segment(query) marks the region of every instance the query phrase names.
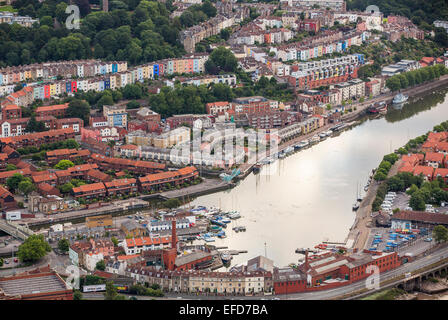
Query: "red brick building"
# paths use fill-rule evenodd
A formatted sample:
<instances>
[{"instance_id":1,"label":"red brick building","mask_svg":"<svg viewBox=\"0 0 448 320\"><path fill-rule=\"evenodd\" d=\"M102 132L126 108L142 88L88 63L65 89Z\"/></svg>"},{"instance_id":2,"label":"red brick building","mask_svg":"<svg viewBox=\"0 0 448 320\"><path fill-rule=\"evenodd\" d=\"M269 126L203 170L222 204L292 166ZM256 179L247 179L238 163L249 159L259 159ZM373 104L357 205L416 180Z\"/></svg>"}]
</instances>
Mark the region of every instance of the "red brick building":
<instances>
[{"instance_id":1,"label":"red brick building","mask_svg":"<svg viewBox=\"0 0 448 320\"><path fill-rule=\"evenodd\" d=\"M103 170L113 170L119 172L119 171L130 170L137 174L147 174L157 172L165 169L167 165L159 163L146 161L125 159L121 158L113 158L104 156L99 154L93 153L90 161L97 164Z\"/></svg>"},{"instance_id":2,"label":"red brick building","mask_svg":"<svg viewBox=\"0 0 448 320\"><path fill-rule=\"evenodd\" d=\"M51 130L42 132L33 133L17 136L12 137L0 138L0 143L4 145L8 145L14 148L21 148L29 146L33 146L38 147L43 144L64 141L68 139L73 139L75 136L75 132L70 128L66 129Z\"/></svg>"},{"instance_id":3,"label":"red brick building","mask_svg":"<svg viewBox=\"0 0 448 320\"><path fill-rule=\"evenodd\" d=\"M2 186L0 186L0 208L3 210L17 209L18 207L17 203L14 198L14 197L7 189Z\"/></svg>"},{"instance_id":4,"label":"red brick building","mask_svg":"<svg viewBox=\"0 0 448 320\"><path fill-rule=\"evenodd\" d=\"M118 179L108 182L104 183L107 189L108 195L112 196L115 195L127 194L134 193L138 193L137 180L132 178L133 179Z\"/></svg>"},{"instance_id":5,"label":"red brick building","mask_svg":"<svg viewBox=\"0 0 448 320\"><path fill-rule=\"evenodd\" d=\"M88 184L73 188L72 190L73 194L77 199L82 198L88 199L99 198L103 198L106 196L107 192L105 185L101 182L98 183Z\"/></svg>"},{"instance_id":6,"label":"red brick building","mask_svg":"<svg viewBox=\"0 0 448 320\"><path fill-rule=\"evenodd\" d=\"M67 104L54 105L38 107L35 112L36 112L36 116L49 116L60 117L64 117L66 113L67 108L68 110L69 103L65 103Z\"/></svg>"},{"instance_id":7,"label":"red brick building","mask_svg":"<svg viewBox=\"0 0 448 320\"><path fill-rule=\"evenodd\" d=\"M163 172L154 174L146 175L148 176L138 178L138 184L140 192L158 191L164 186L170 185L174 186L182 184L182 183L194 180L198 175L198 171L194 166L190 166L174 171Z\"/></svg>"},{"instance_id":8,"label":"red brick building","mask_svg":"<svg viewBox=\"0 0 448 320\"><path fill-rule=\"evenodd\" d=\"M2 120L18 119L22 117L22 109L18 106L14 104L9 104L11 105L6 105L2 110Z\"/></svg>"}]
</instances>

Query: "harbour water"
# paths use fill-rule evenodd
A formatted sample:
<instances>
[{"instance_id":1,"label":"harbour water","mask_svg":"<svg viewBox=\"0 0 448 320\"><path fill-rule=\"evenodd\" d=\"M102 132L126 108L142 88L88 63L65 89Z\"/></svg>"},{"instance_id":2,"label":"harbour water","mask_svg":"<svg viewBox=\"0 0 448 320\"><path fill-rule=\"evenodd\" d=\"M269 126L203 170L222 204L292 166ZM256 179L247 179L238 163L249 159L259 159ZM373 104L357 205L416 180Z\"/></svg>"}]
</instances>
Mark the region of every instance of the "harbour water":
<instances>
[{"instance_id":1,"label":"harbour water","mask_svg":"<svg viewBox=\"0 0 448 320\"><path fill-rule=\"evenodd\" d=\"M410 98L401 110L390 107L387 115L378 119L367 119L357 126L336 136L327 139L311 147L279 160L273 165L263 167L261 172L256 175L252 173L233 189L197 198L191 204L218 207L226 211L238 210L243 218L234 221L226 228L227 238L217 239L213 244L219 246L226 246L230 249L249 251L233 258L232 265L244 263L249 259L258 255L267 255L278 266L284 266L290 263L297 263L299 256L293 252L299 247L312 247L323 241L344 242L355 216L351 209L356 199L358 186L362 191L372 169L378 166L384 154L389 153L403 145L409 140L427 132L436 125L448 119L448 89L443 89L422 97ZM247 231L237 233L231 230L235 226L245 226Z\"/></svg>"}]
</instances>

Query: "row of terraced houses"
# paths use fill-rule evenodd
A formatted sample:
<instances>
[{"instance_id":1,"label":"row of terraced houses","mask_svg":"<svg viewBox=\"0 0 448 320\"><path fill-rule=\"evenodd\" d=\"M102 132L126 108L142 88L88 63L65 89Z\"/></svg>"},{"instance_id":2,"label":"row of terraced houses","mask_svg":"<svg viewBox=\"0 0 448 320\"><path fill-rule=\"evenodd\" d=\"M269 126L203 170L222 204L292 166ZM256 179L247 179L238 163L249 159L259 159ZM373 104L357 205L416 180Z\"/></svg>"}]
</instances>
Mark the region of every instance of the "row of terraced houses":
<instances>
[{"instance_id":1,"label":"row of terraced houses","mask_svg":"<svg viewBox=\"0 0 448 320\"><path fill-rule=\"evenodd\" d=\"M198 53L178 58L166 59L149 63L128 69L125 62L110 63L82 64L79 65L75 62L68 62L58 67L46 69L40 65L31 65L30 69L26 66L1 69L2 79L0 83L0 96L5 95L9 95L1 102L2 106L9 104L15 104L19 106L27 106L37 99L48 99L66 93L68 94L78 92L78 89L85 92L92 90L96 92L100 92L109 89L113 90L138 82L142 82L146 79L153 79L160 76L178 73L203 73L205 69L204 65L208 58L208 54L204 53ZM43 83L39 82L30 84L21 90L14 92L14 88L17 83L33 80L35 76L50 77L55 74L60 75L61 71L63 75L70 75L80 77L76 79L54 80ZM40 70L38 74L36 70Z\"/></svg>"}]
</instances>

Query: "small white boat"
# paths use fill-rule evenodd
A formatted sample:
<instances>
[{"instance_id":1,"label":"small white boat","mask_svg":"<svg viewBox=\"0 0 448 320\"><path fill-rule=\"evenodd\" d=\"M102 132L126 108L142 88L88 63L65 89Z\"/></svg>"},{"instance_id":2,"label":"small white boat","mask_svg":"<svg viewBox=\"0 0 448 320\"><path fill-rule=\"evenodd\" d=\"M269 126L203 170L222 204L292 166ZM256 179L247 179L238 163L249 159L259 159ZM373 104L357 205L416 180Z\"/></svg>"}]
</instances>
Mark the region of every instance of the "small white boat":
<instances>
[{"instance_id":1,"label":"small white boat","mask_svg":"<svg viewBox=\"0 0 448 320\"><path fill-rule=\"evenodd\" d=\"M222 253L221 256L222 262L225 264L231 261L233 257L228 253Z\"/></svg>"},{"instance_id":2,"label":"small white boat","mask_svg":"<svg viewBox=\"0 0 448 320\"><path fill-rule=\"evenodd\" d=\"M285 155L286 154L291 153L294 151L294 148L290 146L288 147L284 150Z\"/></svg>"},{"instance_id":3,"label":"small white boat","mask_svg":"<svg viewBox=\"0 0 448 320\"><path fill-rule=\"evenodd\" d=\"M309 145L309 141L307 140L303 140L305 141L302 141L297 145L301 148L305 147Z\"/></svg>"},{"instance_id":4,"label":"small white boat","mask_svg":"<svg viewBox=\"0 0 448 320\"><path fill-rule=\"evenodd\" d=\"M400 104L406 102L408 100L408 96L401 94L403 93L398 93L400 94L397 94L394 98L392 102L395 104Z\"/></svg>"},{"instance_id":5,"label":"small white boat","mask_svg":"<svg viewBox=\"0 0 448 320\"><path fill-rule=\"evenodd\" d=\"M230 212L226 215L231 219L236 219L241 218L241 216L239 212L237 211L233 211L231 212Z\"/></svg>"}]
</instances>

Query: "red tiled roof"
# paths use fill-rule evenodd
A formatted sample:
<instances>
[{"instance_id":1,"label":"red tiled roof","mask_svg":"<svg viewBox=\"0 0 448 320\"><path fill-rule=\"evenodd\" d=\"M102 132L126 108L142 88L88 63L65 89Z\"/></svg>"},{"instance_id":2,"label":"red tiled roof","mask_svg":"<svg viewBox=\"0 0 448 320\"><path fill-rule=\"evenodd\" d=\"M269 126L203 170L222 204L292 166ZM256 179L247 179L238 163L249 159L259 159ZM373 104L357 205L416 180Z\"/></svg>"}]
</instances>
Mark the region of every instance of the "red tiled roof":
<instances>
[{"instance_id":1,"label":"red tiled roof","mask_svg":"<svg viewBox=\"0 0 448 320\"><path fill-rule=\"evenodd\" d=\"M47 112L57 110L63 110L68 108L69 104L70 103L65 103L67 104L54 105L38 107L35 111L37 113L43 112Z\"/></svg>"},{"instance_id":2,"label":"red tiled roof","mask_svg":"<svg viewBox=\"0 0 448 320\"><path fill-rule=\"evenodd\" d=\"M82 193L92 191L105 191L105 185L101 182L97 182L99 183L88 184L73 188L73 192L76 193Z\"/></svg>"},{"instance_id":3,"label":"red tiled roof","mask_svg":"<svg viewBox=\"0 0 448 320\"><path fill-rule=\"evenodd\" d=\"M15 104L9 104L5 106L2 110L20 110L21 108Z\"/></svg>"},{"instance_id":4,"label":"red tiled roof","mask_svg":"<svg viewBox=\"0 0 448 320\"><path fill-rule=\"evenodd\" d=\"M105 181L110 178L109 175L100 171L95 169L92 169L88 171L87 174L89 177L96 178L102 181Z\"/></svg>"},{"instance_id":5,"label":"red tiled roof","mask_svg":"<svg viewBox=\"0 0 448 320\"><path fill-rule=\"evenodd\" d=\"M0 142L2 142L6 144L13 143L17 143L26 140L31 140L35 139L35 140L44 138L49 137L61 136L62 135L74 133L74 130L71 128L67 128L63 129L59 129L33 133L17 136L12 137L0 138Z\"/></svg>"},{"instance_id":6,"label":"red tiled roof","mask_svg":"<svg viewBox=\"0 0 448 320\"><path fill-rule=\"evenodd\" d=\"M434 172L434 178L437 178L435 177L440 176L444 178L448 178L448 168L436 168Z\"/></svg>"},{"instance_id":7,"label":"red tiled roof","mask_svg":"<svg viewBox=\"0 0 448 320\"><path fill-rule=\"evenodd\" d=\"M431 178L433 174L434 168L429 166L419 166L421 165L414 167L414 175L418 175L422 174L427 177L429 177Z\"/></svg>"},{"instance_id":8,"label":"red tiled roof","mask_svg":"<svg viewBox=\"0 0 448 320\"><path fill-rule=\"evenodd\" d=\"M166 244L171 242L171 236L165 236L167 237L154 238L148 237L134 238L130 239L126 239L126 244L128 248L131 248L135 246L141 246L145 245L149 246L155 244L162 244L160 243Z\"/></svg>"},{"instance_id":9,"label":"red tiled roof","mask_svg":"<svg viewBox=\"0 0 448 320\"><path fill-rule=\"evenodd\" d=\"M425 155L425 161L434 162L442 163L444 158L445 157L443 153L427 152Z\"/></svg>"},{"instance_id":10,"label":"red tiled roof","mask_svg":"<svg viewBox=\"0 0 448 320\"><path fill-rule=\"evenodd\" d=\"M429 223L443 224L447 225L448 223L448 216L447 214L435 213L424 212L414 211L401 211L396 213L390 218L392 219L405 220L413 221L417 221Z\"/></svg>"},{"instance_id":11,"label":"red tiled roof","mask_svg":"<svg viewBox=\"0 0 448 320\"><path fill-rule=\"evenodd\" d=\"M136 179L132 178L130 179L118 179L107 182L105 184L107 188L118 187L132 186L130 185L132 184L136 185Z\"/></svg>"},{"instance_id":12,"label":"red tiled roof","mask_svg":"<svg viewBox=\"0 0 448 320\"><path fill-rule=\"evenodd\" d=\"M31 175L31 170L28 168L23 168L25 169L12 170L10 171L0 172L0 179L5 179L11 177L16 173L19 173L25 176L30 175Z\"/></svg>"},{"instance_id":13,"label":"red tiled roof","mask_svg":"<svg viewBox=\"0 0 448 320\"><path fill-rule=\"evenodd\" d=\"M8 196L13 196L5 187L1 186L0 187L0 198L6 198Z\"/></svg>"}]
</instances>

